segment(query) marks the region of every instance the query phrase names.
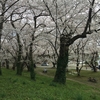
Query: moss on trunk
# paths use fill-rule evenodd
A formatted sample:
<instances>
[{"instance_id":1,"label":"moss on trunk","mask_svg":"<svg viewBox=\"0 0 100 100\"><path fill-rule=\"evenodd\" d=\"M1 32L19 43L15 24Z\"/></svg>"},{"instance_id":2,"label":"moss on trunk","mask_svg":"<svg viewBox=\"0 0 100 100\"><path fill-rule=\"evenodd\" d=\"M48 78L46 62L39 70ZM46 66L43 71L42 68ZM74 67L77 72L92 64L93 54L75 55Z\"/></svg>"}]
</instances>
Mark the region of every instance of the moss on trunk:
<instances>
[{"instance_id":1,"label":"moss on trunk","mask_svg":"<svg viewBox=\"0 0 100 100\"><path fill-rule=\"evenodd\" d=\"M57 68L56 73L54 78L54 82L56 82L64 84L66 83L66 69L68 62L68 53L65 53L67 54L63 57L58 57L57 66Z\"/></svg>"},{"instance_id":2,"label":"moss on trunk","mask_svg":"<svg viewBox=\"0 0 100 100\"><path fill-rule=\"evenodd\" d=\"M60 49L58 58L57 63L57 68L54 79L53 81L58 83L65 84L66 82L66 69L68 62L68 54L69 46L66 45L66 37L61 37L60 40Z\"/></svg>"}]
</instances>

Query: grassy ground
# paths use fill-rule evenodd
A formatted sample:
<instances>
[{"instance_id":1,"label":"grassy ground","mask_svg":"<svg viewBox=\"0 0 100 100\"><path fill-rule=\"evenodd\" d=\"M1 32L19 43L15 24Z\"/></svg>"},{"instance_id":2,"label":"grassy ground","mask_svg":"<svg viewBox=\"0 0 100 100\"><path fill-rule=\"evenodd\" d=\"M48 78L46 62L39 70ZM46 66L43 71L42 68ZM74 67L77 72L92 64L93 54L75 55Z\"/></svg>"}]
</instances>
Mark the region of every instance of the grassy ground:
<instances>
[{"instance_id":1,"label":"grassy ground","mask_svg":"<svg viewBox=\"0 0 100 100\"><path fill-rule=\"evenodd\" d=\"M100 100L100 90L94 87L84 84L83 84L73 81L68 80L66 84L67 85L56 84L52 82L52 77L47 77L47 75L51 76L52 75L53 77L55 70L56 69L48 69L48 71L46 75L40 74L41 72L42 74L42 70L41 68L37 68L36 70L35 68L36 74L36 81L34 81L30 80L30 77L28 72L27 71L23 72L23 74L22 76L18 76L14 74L17 73L11 70L3 69L2 70L3 74L4 75L0 76L0 100ZM71 75L70 78L73 78Z\"/></svg>"},{"instance_id":2,"label":"grassy ground","mask_svg":"<svg viewBox=\"0 0 100 100\"><path fill-rule=\"evenodd\" d=\"M76 71L75 69L71 69L70 71L69 69L69 73L68 71L66 75L68 81L69 80L75 81L81 83L85 83L83 84L94 86L96 88L100 88L100 71L96 72L94 72L91 70L82 70L80 74L82 76L79 77L77 76ZM48 68L47 71L48 69L48 73L46 74L43 75L47 75L51 77L51 76L54 77L56 69ZM89 77L93 78L97 80L97 83L90 82L88 81ZM37 68L36 71L38 72L42 72L43 68Z\"/></svg>"}]
</instances>

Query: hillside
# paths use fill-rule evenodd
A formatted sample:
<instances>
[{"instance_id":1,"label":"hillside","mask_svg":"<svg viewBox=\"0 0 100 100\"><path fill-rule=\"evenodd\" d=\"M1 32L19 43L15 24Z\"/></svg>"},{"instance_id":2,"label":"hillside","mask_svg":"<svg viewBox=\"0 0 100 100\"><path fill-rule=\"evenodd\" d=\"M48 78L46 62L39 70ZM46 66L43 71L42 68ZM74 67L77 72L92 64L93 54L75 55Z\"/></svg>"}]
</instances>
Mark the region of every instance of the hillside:
<instances>
[{"instance_id":1,"label":"hillside","mask_svg":"<svg viewBox=\"0 0 100 100\"><path fill-rule=\"evenodd\" d=\"M69 80L68 79L66 85L56 84L52 82L52 78L50 77L45 76L37 74L36 75L36 81L34 81L30 80L29 72L25 71L24 71L22 76L18 76L14 74L17 72L10 70L4 69L2 70L3 74L4 75L0 76L0 100L100 100L100 90L95 88L94 87L83 84Z\"/></svg>"}]
</instances>

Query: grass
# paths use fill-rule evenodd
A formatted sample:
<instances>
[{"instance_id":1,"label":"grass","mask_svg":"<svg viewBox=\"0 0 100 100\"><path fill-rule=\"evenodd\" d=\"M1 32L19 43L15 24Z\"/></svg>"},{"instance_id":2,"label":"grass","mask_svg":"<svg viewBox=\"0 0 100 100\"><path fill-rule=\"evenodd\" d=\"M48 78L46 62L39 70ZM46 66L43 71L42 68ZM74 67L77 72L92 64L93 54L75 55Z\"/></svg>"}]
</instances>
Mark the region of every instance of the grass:
<instances>
[{"instance_id":1,"label":"grass","mask_svg":"<svg viewBox=\"0 0 100 100\"><path fill-rule=\"evenodd\" d=\"M3 69L2 70L3 75L1 76L0 77L0 100L100 100L100 90L85 84L80 84L80 83L68 80L66 84L66 85L57 84L52 82L52 77L48 77L43 75L36 74L36 81L33 81L31 80L29 75L31 75L26 71L24 71L22 76L18 76L14 74L17 72L11 70ZM55 70L53 69L48 69L48 74L52 74L53 75ZM40 71L42 71L42 69L37 68L36 71L37 74Z\"/></svg>"},{"instance_id":2,"label":"grass","mask_svg":"<svg viewBox=\"0 0 100 100\"><path fill-rule=\"evenodd\" d=\"M73 75L69 74L71 72L67 73L67 77L71 79L76 80L85 84L93 86L98 89L100 89L100 76L99 78L100 74L100 71L96 72L94 72L90 70L91 71L87 70L82 70L81 72L81 76L79 77L78 78L76 74ZM90 82L88 81L89 77L93 78L97 80L97 83ZM75 71L74 69L73 71Z\"/></svg>"},{"instance_id":3,"label":"grass","mask_svg":"<svg viewBox=\"0 0 100 100\"><path fill-rule=\"evenodd\" d=\"M96 72L94 72L91 70L82 70L81 72L81 76L79 77L76 75L78 74L72 73L77 71L75 69L71 69L70 71L69 69L69 73L68 71L66 75L68 76L66 76L68 81L68 79L75 81L79 81L77 82L82 83L92 86L93 86L98 89L100 88L100 76L99 78L100 74L100 71ZM51 76L54 77L56 69L48 68L48 73L43 75L48 75L50 78ZM93 83L88 81L88 79L89 77L94 78L97 80L97 83ZM43 68L37 68L36 71L38 72L42 72Z\"/></svg>"}]
</instances>

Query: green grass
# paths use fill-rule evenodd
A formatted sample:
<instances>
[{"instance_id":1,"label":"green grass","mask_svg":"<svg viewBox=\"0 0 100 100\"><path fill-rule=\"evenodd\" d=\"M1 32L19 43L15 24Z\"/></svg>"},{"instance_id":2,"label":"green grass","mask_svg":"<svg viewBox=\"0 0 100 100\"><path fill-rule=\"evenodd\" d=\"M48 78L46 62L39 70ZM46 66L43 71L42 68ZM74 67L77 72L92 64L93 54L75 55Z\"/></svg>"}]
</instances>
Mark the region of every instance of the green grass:
<instances>
[{"instance_id":1,"label":"green grass","mask_svg":"<svg viewBox=\"0 0 100 100\"><path fill-rule=\"evenodd\" d=\"M90 86L83 84L81 84L77 82L70 81L68 80L66 84L66 85L57 84L52 82L53 78L52 77L48 77L43 75L36 74L36 80L37 81L33 81L30 79L29 72L25 71L22 76L18 76L14 74L17 72L11 70L3 69L2 70L3 75L1 76L0 77L0 100L100 100L100 90ZM50 68L49 74L51 74L55 71L53 69L53 72ZM36 69L36 73L39 71L43 70L41 69Z\"/></svg>"},{"instance_id":2,"label":"green grass","mask_svg":"<svg viewBox=\"0 0 100 100\"><path fill-rule=\"evenodd\" d=\"M78 81L79 83L83 83L94 87L98 89L100 89L100 71L96 72L94 72L91 70L81 70L81 76L79 77L78 78L77 74L69 74L77 71L75 69L71 69L71 70L68 71L70 72L66 72L67 81L69 79L70 79L74 81ZM43 74L50 77L54 77L56 69L49 68L46 70L48 70L47 74ZM88 79L89 77L94 78L97 80L97 83L93 83L88 81ZM39 73L42 72L43 68L37 68L36 71L37 72Z\"/></svg>"},{"instance_id":3,"label":"green grass","mask_svg":"<svg viewBox=\"0 0 100 100\"><path fill-rule=\"evenodd\" d=\"M79 77L78 78L77 74L71 75L72 74L68 74L71 72L67 73L67 77L76 81L78 81L88 85L90 85L98 89L100 89L100 71L96 72L94 72L90 70L91 71L86 70L82 70L81 72L81 76ZM97 80L97 83L90 82L88 81L89 77L93 78ZM74 69L73 71L75 71Z\"/></svg>"}]
</instances>

